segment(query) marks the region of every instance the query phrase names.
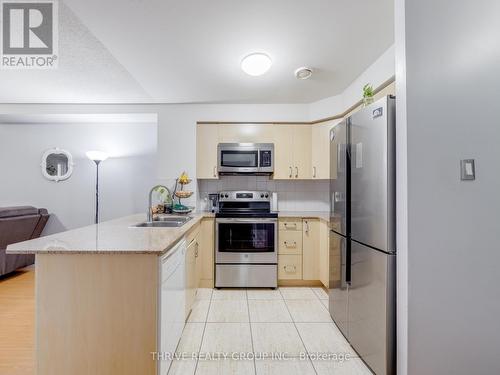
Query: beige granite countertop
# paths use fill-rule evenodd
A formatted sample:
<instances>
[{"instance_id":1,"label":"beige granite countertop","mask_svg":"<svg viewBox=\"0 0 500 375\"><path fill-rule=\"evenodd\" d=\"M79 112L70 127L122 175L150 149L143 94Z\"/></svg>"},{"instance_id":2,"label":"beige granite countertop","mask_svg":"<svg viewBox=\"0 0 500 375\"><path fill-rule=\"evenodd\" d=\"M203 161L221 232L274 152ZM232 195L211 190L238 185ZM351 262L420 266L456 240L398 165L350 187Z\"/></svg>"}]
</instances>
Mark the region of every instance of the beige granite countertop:
<instances>
[{"instance_id":1,"label":"beige granite countertop","mask_svg":"<svg viewBox=\"0 0 500 375\"><path fill-rule=\"evenodd\" d=\"M324 221L329 222L330 220L330 212L326 211L279 211L278 213L278 217L282 217L284 218L288 217L297 218L307 218L305 219L317 218Z\"/></svg>"},{"instance_id":2,"label":"beige granite countertop","mask_svg":"<svg viewBox=\"0 0 500 375\"><path fill-rule=\"evenodd\" d=\"M146 221L146 214L137 214L103 222L97 225L92 225L10 245L7 248L7 253L16 254L56 254L69 253L73 254L86 253L115 254L137 253L162 255L204 217L214 216L207 212L189 214L194 218L179 228L139 228L131 226Z\"/></svg>"},{"instance_id":3,"label":"beige granite countertop","mask_svg":"<svg viewBox=\"0 0 500 375\"><path fill-rule=\"evenodd\" d=\"M214 217L213 213L207 212L191 213L193 218L183 226L176 228L138 228L132 226L146 220L145 214L132 215L84 227L9 245L6 252L12 254L74 254L89 253L112 254L163 254L204 217ZM331 213L323 211L280 211L277 216L282 217L317 218L329 222Z\"/></svg>"}]
</instances>

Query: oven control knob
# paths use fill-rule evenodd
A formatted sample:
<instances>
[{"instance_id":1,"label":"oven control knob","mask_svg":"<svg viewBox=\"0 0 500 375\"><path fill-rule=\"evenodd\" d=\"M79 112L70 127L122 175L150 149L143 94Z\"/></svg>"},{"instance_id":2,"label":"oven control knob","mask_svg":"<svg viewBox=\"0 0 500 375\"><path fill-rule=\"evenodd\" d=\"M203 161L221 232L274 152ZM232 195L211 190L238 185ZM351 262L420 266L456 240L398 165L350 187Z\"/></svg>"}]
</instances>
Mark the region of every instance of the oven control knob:
<instances>
[{"instance_id":1,"label":"oven control knob","mask_svg":"<svg viewBox=\"0 0 500 375\"><path fill-rule=\"evenodd\" d=\"M263 198L264 198L264 194L261 194L260 197Z\"/></svg>"},{"instance_id":2,"label":"oven control knob","mask_svg":"<svg viewBox=\"0 0 500 375\"><path fill-rule=\"evenodd\" d=\"M265 198L268 198L270 196L267 194L265 194Z\"/></svg>"},{"instance_id":3,"label":"oven control knob","mask_svg":"<svg viewBox=\"0 0 500 375\"><path fill-rule=\"evenodd\" d=\"M224 198L224 194L220 194L220 197L223 198Z\"/></svg>"},{"instance_id":4,"label":"oven control knob","mask_svg":"<svg viewBox=\"0 0 500 375\"><path fill-rule=\"evenodd\" d=\"M225 198L228 198L229 197L228 194L225 194Z\"/></svg>"}]
</instances>

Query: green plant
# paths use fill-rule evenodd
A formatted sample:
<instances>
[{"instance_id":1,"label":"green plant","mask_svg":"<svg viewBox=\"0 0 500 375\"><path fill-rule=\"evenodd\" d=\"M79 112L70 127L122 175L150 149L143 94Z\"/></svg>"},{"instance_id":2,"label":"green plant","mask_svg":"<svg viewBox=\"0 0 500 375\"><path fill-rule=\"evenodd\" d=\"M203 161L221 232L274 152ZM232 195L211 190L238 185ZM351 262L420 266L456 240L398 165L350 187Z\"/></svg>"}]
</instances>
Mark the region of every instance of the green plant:
<instances>
[{"instance_id":1,"label":"green plant","mask_svg":"<svg viewBox=\"0 0 500 375\"><path fill-rule=\"evenodd\" d=\"M371 84L368 83L363 86L363 98L370 98L374 96L374 92L373 87Z\"/></svg>"}]
</instances>

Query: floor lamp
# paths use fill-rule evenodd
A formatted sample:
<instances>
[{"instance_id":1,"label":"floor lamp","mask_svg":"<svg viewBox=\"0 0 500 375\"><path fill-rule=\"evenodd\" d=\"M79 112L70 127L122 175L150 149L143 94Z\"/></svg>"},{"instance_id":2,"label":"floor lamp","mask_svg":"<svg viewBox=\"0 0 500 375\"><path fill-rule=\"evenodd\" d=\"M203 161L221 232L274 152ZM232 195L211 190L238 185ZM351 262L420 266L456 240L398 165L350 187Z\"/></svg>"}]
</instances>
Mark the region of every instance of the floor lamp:
<instances>
[{"instance_id":1,"label":"floor lamp","mask_svg":"<svg viewBox=\"0 0 500 375\"><path fill-rule=\"evenodd\" d=\"M100 151L88 151L87 153L86 151L86 156L91 160L95 162L96 166L96 197L95 220L95 224L98 224L99 220L99 166L101 162L105 160L109 157L107 153Z\"/></svg>"}]
</instances>

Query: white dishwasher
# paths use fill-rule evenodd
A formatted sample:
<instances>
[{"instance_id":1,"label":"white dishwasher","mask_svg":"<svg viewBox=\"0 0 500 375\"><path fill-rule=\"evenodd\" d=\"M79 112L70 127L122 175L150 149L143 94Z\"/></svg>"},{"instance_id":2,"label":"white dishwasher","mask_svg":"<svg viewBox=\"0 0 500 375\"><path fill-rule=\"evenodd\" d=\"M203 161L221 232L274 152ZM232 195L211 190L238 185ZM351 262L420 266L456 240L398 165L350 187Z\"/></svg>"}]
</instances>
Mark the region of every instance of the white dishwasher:
<instances>
[{"instance_id":1,"label":"white dishwasher","mask_svg":"<svg viewBox=\"0 0 500 375\"><path fill-rule=\"evenodd\" d=\"M185 273L186 240L182 239L165 255L160 258L160 266L159 319L159 352L163 354L160 360L158 368L160 375L167 375L171 360L168 356L174 353L181 337L185 322L185 292L186 288Z\"/></svg>"}]
</instances>

